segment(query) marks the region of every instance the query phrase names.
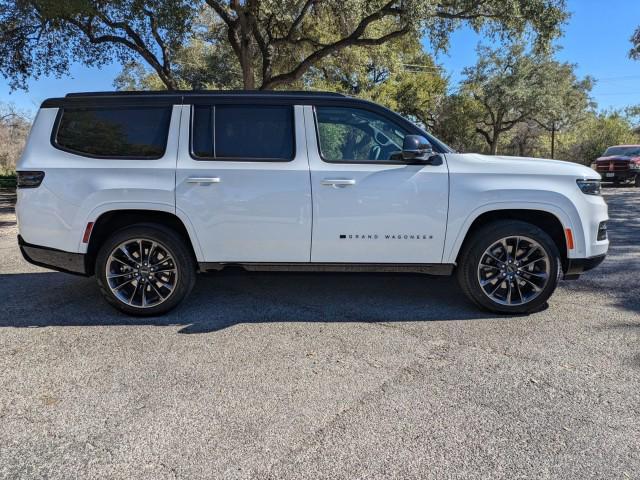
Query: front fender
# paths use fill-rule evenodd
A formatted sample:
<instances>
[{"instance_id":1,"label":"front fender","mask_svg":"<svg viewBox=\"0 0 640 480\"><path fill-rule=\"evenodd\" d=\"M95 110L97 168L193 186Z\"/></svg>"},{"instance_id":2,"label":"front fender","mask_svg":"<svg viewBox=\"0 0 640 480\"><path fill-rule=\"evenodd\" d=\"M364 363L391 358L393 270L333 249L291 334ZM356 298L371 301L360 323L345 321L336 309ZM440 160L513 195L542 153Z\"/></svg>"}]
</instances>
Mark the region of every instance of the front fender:
<instances>
[{"instance_id":1,"label":"front fender","mask_svg":"<svg viewBox=\"0 0 640 480\"><path fill-rule=\"evenodd\" d=\"M586 248L584 231L576 208L567 198L550 191L553 198L549 198L545 201L497 201L484 203L470 212L464 213L462 211L456 212L454 207L450 213L443 257L443 263L455 263L457 256L471 226L477 218L486 213L495 211L516 210L523 210L540 211L552 214L559 220L564 229L571 228L574 239L574 249L567 253L570 258L580 258L585 256ZM502 192L504 197L509 197L508 192ZM522 197L522 191L518 191L518 195Z\"/></svg>"}]
</instances>

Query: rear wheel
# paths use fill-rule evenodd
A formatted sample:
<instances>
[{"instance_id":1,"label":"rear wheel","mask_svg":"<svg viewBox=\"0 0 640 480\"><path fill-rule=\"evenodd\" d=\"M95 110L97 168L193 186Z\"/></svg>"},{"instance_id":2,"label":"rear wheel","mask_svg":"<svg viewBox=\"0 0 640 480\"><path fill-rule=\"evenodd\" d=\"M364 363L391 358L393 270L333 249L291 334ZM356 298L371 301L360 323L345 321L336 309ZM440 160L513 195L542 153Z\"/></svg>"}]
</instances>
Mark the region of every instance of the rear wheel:
<instances>
[{"instance_id":1,"label":"rear wheel","mask_svg":"<svg viewBox=\"0 0 640 480\"><path fill-rule=\"evenodd\" d=\"M105 241L98 254L96 261L96 275L101 291L108 302L117 309L130 315L143 316L162 315L177 306L191 290L195 282L195 266L194 261L182 238L172 230L161 225L141 224L128 227L118 231Z\"/></svg>"},{"instance_id":2,"label":"rear wheel","mask_svg":"<svg viewBox=\"0 0 640 480\"><path fill-rule=\"evenodd\" d=\"M475 232L463 248L457 273L459 283L466 295L478 305L488 310L499 313L529 313L537 310L544 305L556 288L561 272L560 256L557 247L549 235L536 226L525 222L505 220L492 223Z\"/></svg>"}]
</instances>

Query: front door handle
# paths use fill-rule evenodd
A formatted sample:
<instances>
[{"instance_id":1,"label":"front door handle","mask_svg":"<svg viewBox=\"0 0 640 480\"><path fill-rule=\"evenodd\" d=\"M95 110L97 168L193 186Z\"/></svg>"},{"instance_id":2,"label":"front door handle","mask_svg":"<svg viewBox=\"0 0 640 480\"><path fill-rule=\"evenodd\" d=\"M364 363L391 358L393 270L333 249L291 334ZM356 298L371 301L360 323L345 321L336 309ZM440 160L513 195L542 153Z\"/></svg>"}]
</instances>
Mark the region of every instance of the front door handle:
<instances>
[{"instance_id":1,"label":"front door handle","mask_svg":"<svg viewBox=\"0 0 640 480\"><path fill-rule=\"evenodd\" d=\"M187 179L187 183L207 184L220 183L221 179L218 177L191 177Z\"/></svg>"},{"instance_id":2,"label":"front door handle","mask_svg":"<svg viewBox=\"0 0 640 480\"><path fill-rule=\"evenodd\" d=\"M322 185L328 186L332 186L335 188L343 188L349 186L355 185L356 181L353 179L323 179L321 182Z\"/></svg>"}]
</instances>

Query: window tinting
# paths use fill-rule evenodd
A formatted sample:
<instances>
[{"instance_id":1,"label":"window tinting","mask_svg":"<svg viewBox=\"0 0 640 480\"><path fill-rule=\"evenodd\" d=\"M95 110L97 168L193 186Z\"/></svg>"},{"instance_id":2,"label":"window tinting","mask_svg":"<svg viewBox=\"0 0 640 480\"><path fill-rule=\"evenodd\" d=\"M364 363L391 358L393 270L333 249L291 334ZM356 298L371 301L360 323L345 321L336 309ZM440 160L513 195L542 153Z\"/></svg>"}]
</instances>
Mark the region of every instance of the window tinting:
<instances>
[{"instance_id":1,"label":"window tinting","mask_svg":"<svg viewBox=\"0 0 640 480\"><path fill-rule=\"evenodd\" d=\"M224 160L279 160L283 161L294 159L294 133L292 108L287 106L216 105L218 106L195 106L192 130L193 142L192 149L194 156L201 158L212 158Z\"/></svg>"},{"instance_id":2,"label":"window tinting","mask_svg":"<svg viewBox=\"0 0 640 480\"><path fill-rule=\"evenodd\" d=\"M62 111L54 144L63 149L90 156L116 158L159 158L164 154L171 115L171 107L98 107L94 108L66 108Z\"/></svg>"},{"instance_id":3,"label":"window tinting","mask_svg":"<svg viewBox=\"0 0 640 480\"><path fill-rule=\"evenodd\" d=\"M640 147L636 146L618 146L616 147L610 147L605 151L604 156L640 156Z\"/></svg>"},{"instance_id":4,"label":"window tinting","mask_svg":"<svg viewBox=\"0 0 640 480\"><path fill-rule=\"evenodd\" d=\"M194 106L192 129L192 152L195 157L204 158L214 158L213 135L213 107L209 106Z\"/></svg>"},{"instance_id":5,"label":"window tinting","mask_svg":"<svg viewBox=\"0 0 640 480\"><path fill-rule=\"evenodd\" d=\"M369 111L355 108L339 107L316 107L316 113L318 134L320 149L323 159L330 162L347 162L354 163L363 162L367 163L400 160L403 141L407 133L403 128L381 116Z\"/></svg>"}]
</instances>

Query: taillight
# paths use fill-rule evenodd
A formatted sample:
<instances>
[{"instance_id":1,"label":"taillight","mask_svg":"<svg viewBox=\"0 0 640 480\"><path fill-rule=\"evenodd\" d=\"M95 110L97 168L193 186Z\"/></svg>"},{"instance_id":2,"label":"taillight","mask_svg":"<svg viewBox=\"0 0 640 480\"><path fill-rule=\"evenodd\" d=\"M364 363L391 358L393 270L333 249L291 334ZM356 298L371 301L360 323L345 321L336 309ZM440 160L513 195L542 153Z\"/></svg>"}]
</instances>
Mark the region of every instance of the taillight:
<instances>
[{"instance_id":1,"label":"taillight","mask_svg":"<svg viewBox=\"0 0 640 480\"><path fill-rule=\"evenodd\" d=\"M45 173L41 171L17 171L17 188L37 188L42 182L45 176Z\"/></svg>"}]
</instances>

